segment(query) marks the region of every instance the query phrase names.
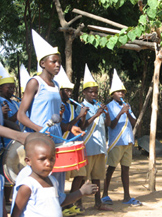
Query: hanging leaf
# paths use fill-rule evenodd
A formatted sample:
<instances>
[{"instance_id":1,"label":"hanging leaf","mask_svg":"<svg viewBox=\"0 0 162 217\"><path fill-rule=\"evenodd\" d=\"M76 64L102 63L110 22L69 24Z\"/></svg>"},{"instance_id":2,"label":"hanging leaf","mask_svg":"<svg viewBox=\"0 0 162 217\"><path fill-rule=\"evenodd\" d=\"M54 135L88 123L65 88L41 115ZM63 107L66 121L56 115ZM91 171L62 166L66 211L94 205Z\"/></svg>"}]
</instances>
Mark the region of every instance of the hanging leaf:
<instances>
[{"instance_id":1,"label":"hanging leaf","mask_svg":"<svg viewBox=\"0 0 162 217\"><path fill-rule=\"evenodd\" d=\"M89 35L87 39L87 40L91 45L95 39L95 36L93 35Z\"/></svg>"},{"instance_id":2,"label":"hanging leaf","mask_svg":"<svg viewBox=\"0 0 162 217\"><path fill-rule=\"evenodd\" d=\"M141 25L146 25L147 21L147 15L141 15L139 19L139 23L143 24Z\"/></svg>"},{"instance_id":3,"label":"hanging leaf","mask_svg":"<svg viewBox=\"0 0 162 217\"><path fill-rule=\"evenodd\" d=\"M148 16L153 19L156 17L156 9L149 8L147 11Z\"/></svg>"},{"instance_id":4,"label":"hanging leaf","mask_svg":"<svg viewBox=\"0 0 162 217\"><path fill-rule=\"evenodd\" d=\"M155 9L157 8L158 4L158 0L148 0L148 2L147 2L150 8Z\"/></svg>"},{"instance_id":5,"label":"hanging leaf","mask_svg":"<svg viewBox=\"0 0 162 217\"><path fill-rule=\"evenodd\" d=\"M130 31L129 33L128 31L128 38L132 41L134 41L136 38L135 32L134 31Z\"/></svg>"},{"instance_id":6,"label":"hanging leaf","mask_svg":"<svg viewBox=\"0 0 162 217\"><path fill-rule=\"evenodd\" d=\"M87 42L88 34L84 33L80 36L80 39L86 42Z\"/></svg>"},{"instance_id":7,"label":"hanging leaf","mask_svg":"<svg viewBox=\"0 0 162 217\"><path fill-rule=\"evenodd\" d=\"M141 36L142 32L140 27L138 26L136 27L135 27L134 31L136 36L139 37Z\"/></svg>"},{"instance_id":8,"label":"hanging leaf","mask_svg":"<svg viewBox=\"0 0 162 217\"><path fill-rule=\"evenodd\" d=\"M101 47L105 47L105 46L108 41L106 37L101 37L100 41L100 45Z\"/></svg>"},{"instance_id":9,"label":"hanging leaf","mask_svg":"<svg viewBox=\"0 0 162 217\"><path fill-rule=\"evenodd\" d=\"M127 43L127 39L128 39L127 35L123 35L125 36L120 36L119 39L119 43L120 41L123 45Z\"/></svg>"},{"instance_id":10,"label":"hanging leaf","mask_svg":"<svg viewBox=\"0 0 162 217\"><path fill-rule=\"evenodd\" d=\"M116 36L112 37L111 37L106 45L108 49L114 50L113 49L116 44L118 40L118 37Z\"/></svg>"}]
</instances>

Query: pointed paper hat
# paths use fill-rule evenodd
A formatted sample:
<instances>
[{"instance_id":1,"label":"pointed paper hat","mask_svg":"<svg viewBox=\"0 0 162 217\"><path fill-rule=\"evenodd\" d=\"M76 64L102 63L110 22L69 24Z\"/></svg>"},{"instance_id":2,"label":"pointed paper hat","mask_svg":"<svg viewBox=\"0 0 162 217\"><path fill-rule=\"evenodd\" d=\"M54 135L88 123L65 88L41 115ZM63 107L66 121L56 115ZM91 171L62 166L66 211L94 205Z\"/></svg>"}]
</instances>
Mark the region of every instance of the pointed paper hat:
<instances>
[{"instance_id":1,"label":"pointed paper hat","mask_svg":"<svg viewBox=\"0 0 162 217\"><path fill-rule=\"evenodd\" d=\"M37 56L37 60L39 63L40 65L40 60L45 57L53 54L60 54L58 50L58 47L53 47L46 41L37 33L32 29L32 34L33 42L35 50L36 56Z\"/></svg>"},{"instance_id":2,"label":"pointed paper hat","mask_svg":"<svg viewBox=\"0 0 162 217\"><path fill-rule=\"evenodd\" d=\"M97 86L98 88L98 85L92 76L88 67L86 63L85 66L84 76L83 85L83 90L86 88L90 87L94 87Z\"/></svg>"},{"instance_id":3,"label":"pointed paper hat","mask_svg":"<svg viewBox=\"0 0 162 217\"><path fill-rule=\"evenodd\" d=\"M73 89L74 88L74 84L70 82L70 81L65 71L62 66L63 65L61 65L59 73L55 76L54 75L54 80L58 82L60 89L62 88L66 88Z\"/></svg>"},{"instance_id":4,"label":"pointed paper hat","mask_svg":"<svg viewBox=\"0 0 162 217\"><path fill-rule=\"evenodd\" d=\"M4 67L0 61L0 85L8 83L14 83L14 78L9 75L7 71Z\"/></svg>"},{"instance_id":5,"label":"pointed paper hat","mask_svg":"<svg viewBox=\"0 0 162 217\"><path fill-rule=\"evenodd\" d=\"M122 90L126 91L126 89L123 83L120 79L117 73L116 69L114 69L113 77L112 80L111 87L109 93L110 95L114 92Z\"/></svg>"},{"instance_id":6,"label":"pointed paper hat","mask_svg":"<svg viewBox=\"0 0 162 217\"><path fill-rule=\"evenodd\" d=\"M26 85L28 81L30 78L30 76L24 65L25 64L21 64L20 69L20 79L21 91L24 92L25 90Z\"/></svg>"}]
</instances>

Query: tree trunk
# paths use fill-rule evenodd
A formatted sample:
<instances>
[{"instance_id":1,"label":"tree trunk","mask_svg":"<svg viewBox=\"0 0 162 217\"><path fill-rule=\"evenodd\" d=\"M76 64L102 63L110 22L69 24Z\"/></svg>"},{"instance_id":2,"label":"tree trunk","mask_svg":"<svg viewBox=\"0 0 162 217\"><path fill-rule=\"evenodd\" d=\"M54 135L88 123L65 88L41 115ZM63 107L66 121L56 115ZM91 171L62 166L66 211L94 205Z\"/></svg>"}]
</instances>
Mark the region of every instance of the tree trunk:
<instances>
[{"instance_id":1,"label":"tree trunk","mask_svg":"<svg viewBox=\"0 0 162 217\"><path fill-rule=\"evenodd\" d=\"M155 191L156 175L156 166L155 147L156 132L157 124L157 117L158 105L158 101L159 87L158 89L159 81L159 77L161 64L162 56L162 50L160 49L161 50L157 53L156 58L154 63L154 67L153 86L153 93L152 106L152 110L150 128L150 134L149 153L149 188L151 192Z\"/></svg>"},{"instance_id":2,"label":"tree trunk","mask_svg":"<svg viewBox=\"0 0 162 217\"><path fill-rule=\"evenodd\" d=\"M73 40L72 39L72 35L68 34L69 33L64 33L65 43L65 49L66 65L66 71L67 75L71 82L72 82L72 71L73 73L72 68L72 44Z\"/></svg>"}]
</instances>

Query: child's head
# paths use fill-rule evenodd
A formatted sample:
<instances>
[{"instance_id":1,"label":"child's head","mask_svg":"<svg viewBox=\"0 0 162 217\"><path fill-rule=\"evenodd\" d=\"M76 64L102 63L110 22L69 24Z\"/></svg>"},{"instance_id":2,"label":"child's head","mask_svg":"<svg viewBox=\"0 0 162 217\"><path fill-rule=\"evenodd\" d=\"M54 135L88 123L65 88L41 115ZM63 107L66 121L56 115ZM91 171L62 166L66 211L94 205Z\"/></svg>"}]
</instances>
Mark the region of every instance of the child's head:
<instances>
[{"instance_id":1,"label":"child's head","mask_svg":"<svg viewBox=\"0 0 162 217\"><path fill-rule=\"evenodd\" d=\"M118 102L122 101L120 99L120 98L124 98L125 96L126 91L124 90L117 90L119 91L114 91L111 95L114 100Z\"/></svg>"},{"instance_id":2,"label":"child's head","mask_svg":"<svg viewBox=\"0 0 162 217\"><path fill-rule=\"evenodd\" d=\"M39 132L35 133L31 133L26 139L25 144L25 154L26 152L25 162L30 166L31 166L33 173L34 173L42 177L47 177L52 170L55 162L55 145L52 139L44 134L38 133Z\"/></svg>"},{"instance_id":3,"label":"child's head","mask_svg":"<svg viewBox=\"0 0 162 217\"><path fill-rule=\"evenodd\" d=\"M60 70L61 62L61 58L60 54L56 53L58 54L53 54L43 57L40 61L40 66L44 69L45 69L54 76L58 74Z\"/></svg>"},{"instance_id":4,"label":"child's head","mask_svg":"<svg viewBox=\"0 0 162 217\"><path fill-rule=\"evenodd\" d=\"M12 96L15 90L15 83L5 83L1 85L0 84L0 88L1 96L7 99L10 99Z\"/></svg>"},{"instance_id":5,"label":"child's head","mask_svg":"<svg viewBox=\"0 0 162 217\"><path fill-rule=\"evenodd\" d=\"M95 87L88 87L83 90L83 93L84 97L88 102L93 104L93 100L95 99L96 100L98 96L98 86L93 86Z\"/></svg>"},{"instance_id":6,"label":"child's head","mask_svg":"<svg viewBox=\"0 0 162 217\"><path fill-rule=\"evenodd\" d=\"M68 100L70 97L71 99L73 89L69 88L61 88L60 91L61 98L63 102L69 101Z\"/></svg>"}]
</instances>

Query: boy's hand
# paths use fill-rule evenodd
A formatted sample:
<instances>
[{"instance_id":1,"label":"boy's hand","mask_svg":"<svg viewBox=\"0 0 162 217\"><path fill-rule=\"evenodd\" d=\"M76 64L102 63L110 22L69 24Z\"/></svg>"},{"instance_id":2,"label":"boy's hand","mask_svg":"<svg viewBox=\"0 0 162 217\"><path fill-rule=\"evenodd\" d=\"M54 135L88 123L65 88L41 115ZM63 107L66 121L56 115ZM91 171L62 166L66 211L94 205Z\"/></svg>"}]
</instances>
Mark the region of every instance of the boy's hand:
<instances>
[{"instance_id":1,"label":"boy's hand","mask_svg":"<svg viewBox=\"0 0 162 217\"><path fill-rule=\"evenodd\" d=\"M80 189L81 194L84 195L88 195L95 194L98 190L98 186L95 184L91 184L88 179L87 182L83 185L82 186Z\"/></svg>"},{"instance_id":2,"label":"boy's hand","mask_svg":"<svg viewBox=\"0 0 162 217\"><path fill-rule=\"evenodd\" d=\"M102 107L100 107L97 111L96 115L97 117L101 115L104 111Z\"/></svg>"},{"instance_id":3,"label":"boy's hand","mask_svg":"<svg viewBox=\"0 0 162 217\"><path fill-rule=\"evenodd\" d=\"M122 115L123 113L127 113L128 115L129 110L128 112L129 108L129 105L127 104L123 104L123 107L121 111Z\"/></svg>"},{"instance_id":4,"label":"boy's hand","mask_svg":"<svg viewBox=\"0 0 162 217\"><path fill-rule=\"evenodd\" d=\"M80 118L86 115L88 110L89 110L89 107L82 107L80 111L79 116Z\"/></svg>"},{"instance_id":5,"label":"boy's hand","mask_svg":"<svg viewBox=\"0 0 162 217\"><path fill-rule=\"evenodd\" d=\"M80 136L84 136L85 135L85 131L82 131L80 127L74 126L72 126L71 130L71 134L72 133L76 136L80 134L81 133L83 134Z\"/></svg>"}]
</instances>

